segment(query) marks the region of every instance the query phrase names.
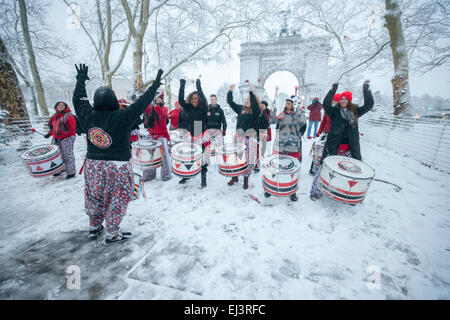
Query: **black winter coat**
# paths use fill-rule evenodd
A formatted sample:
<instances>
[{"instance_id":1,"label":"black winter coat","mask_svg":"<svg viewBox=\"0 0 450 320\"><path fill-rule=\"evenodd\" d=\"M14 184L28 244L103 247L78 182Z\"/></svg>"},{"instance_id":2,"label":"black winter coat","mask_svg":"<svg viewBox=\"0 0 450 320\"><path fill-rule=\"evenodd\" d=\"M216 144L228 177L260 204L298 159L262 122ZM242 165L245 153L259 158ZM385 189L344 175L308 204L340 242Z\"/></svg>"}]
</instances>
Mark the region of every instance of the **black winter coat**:
<instances>
[{"instance_id":1,"label":"black winter coat","mask_svg":"<svg viewBox=\"0 0 450 320\"><path fill-rule=\"evenodd\" d=\"M73 103L76 114L85 130L88 144L86 158L96 160L128 161L131 157L130 146L130 132L135 126L140 116L152 101L159 86L156 82L141 96L130 106L124 110L120 110L114 93L110 88L102 87L96 91L94 98L94 109L90 104L86 93L85 80L78 79L76 85L73 96Z\"/></svg>"},{"instance_id":2,"label":"black winter coat","mask_svg":"<svg viewBox=\"0 0 450 320\"><path fill-rule=\"evenodd\" d=\"M358 122L353 125L341 116L340 105L332 106L332 101L336 90L331 89L328 93L324 100L323 105L325 111L331 120L330 132L328 134L327 140L324 147L323 160L329 155L337 155L339 146L343 143L348 142L352 156L354 159L362 160L360 149ZM374 100L371 91L368 90L364 92L364 105L357 108L358 117L360 117L370 110L374 104Z\"/></svg>"},{"instance_id":3,"label":"black winter coat","mask_svg":"<svg viewBox=\"0 0 450 320\"><path fill-rule=\"evenodd\" d=\"M206 125L207 121L208 103L200 85L196 88L199 96L200 103L198 107L194 107L193 105L186 102L184 98L185 85L184 83L180 85L179 94L178 100L182 108L185 112L184 114L185 116L183 120L185 124L185 128L190 132L193 137L194 135L194 126L196 121L201 121L201 127L202 133L207 129Z\"/></svg>"},{"instance_id":4,"label":"black winter coat","mask_svg":"<svg viewBox=\"0 0 450 320\"><path fill-rule=\"evenodd\" d=\"M253 92L249 92L250 96L250 102L252 111L251 115L243 112L244 106L234 103L232 91L229 91L227 95L227 101L231 108L237 113L237 117L236 130L242 129L245 133L249 129L254 129L257 120L261 114L260 109L255 96Z\"/></svg>"},{"instance_id":5,"label":"black winter coat","mask_svg":"<svg viewBox=\"0 0 450 320\"><path fill-rule=\"evenodd\" d=\"M220 105L216 104L216 106L214 107L210 105L208 110L207 117L207 128L210 129L217 129L221 130L226 131L227 127L227 124L225 116L223 111Z\"/></svg>"},{"instance_id":6,"label":"black winter coat","mask_svg":"<svg viewBox=\"0 0 450 320\"><path fill-rule=\"evenodd\" d=\"M259 130L263 130L268 129L270 125L269 121L270 117L270 110L266 109L264 112L260 112L260 114L256 121L255 125L255 129L257 132L259 137Z\"/></svg>"},{"instance_id":7,"label":"black winter coat","mask_svg":"<svg viewBox=\"0 0 450 320\"><path fill-rule=\"evenodd\" d=\"M187 129L186 123L186 112L181 108L179 113L178 120L178 124L177 128L180 129Z\"/></svg>"}]
</instances>

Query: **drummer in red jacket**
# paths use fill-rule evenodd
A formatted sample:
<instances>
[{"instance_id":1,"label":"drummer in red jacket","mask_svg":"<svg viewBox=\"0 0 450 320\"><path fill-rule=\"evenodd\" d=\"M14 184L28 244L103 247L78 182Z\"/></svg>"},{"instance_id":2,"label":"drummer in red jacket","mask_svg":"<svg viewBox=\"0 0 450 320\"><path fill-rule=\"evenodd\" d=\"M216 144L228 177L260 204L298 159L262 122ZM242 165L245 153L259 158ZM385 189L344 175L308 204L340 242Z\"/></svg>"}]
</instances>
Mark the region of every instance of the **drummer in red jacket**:
<instances>
[{"instance_id":1,"label":"drummer in red jacket","mask_svg":"<svg viewBox=\"0 0 450 320\"><path fill-rule=\"evenodd\" d=\"M178 120L181 107L181 106L177 100L175 103L175 109L170 111L168 114L168 119L169 117L170 123L169 130L174 130L178 129Z\"/></svg>"},{"instance_id":2,"label":"drummer in red jacket","mask_svg":"<svg viewBox=\"0 0 450 320\"><path fill-rule=\"evenodd\" d=\"M76 122L75 118L71 113L69 106L64 102L61 101L56 103L54 107L55 113L48 121L49 132L43 137L48 138L53 135L53 144L56 144L60 148L63 160L64 160L66 168L66 180L75 177L76 169L75 162L75 158L73 150L76 134ZM59 176L62 172L53 174L55 176Z\"/></svg>"},{"instance_id":3,"label":"drummer in red jacket","mask_svg":"<svg viewBox=\"0 0 450 320\"><path fill-rule=\"evenodd\" d=\"M164 104L164 93L162 93L156 97L156 101L148 107L144 113L144 124L145 128L148 128L149 134L147 139L160 141L163 149L163 160L161 168L161 179L166 182L172 178L171 163L171 157L169 151L169 145L170 137L167 129L168 109ZM156 178L156 169L152 169L143 171L143 177L144 181L152 180Z\"/></svg>"},{"instance_id":4,"label":"drummer in red jacket","mask_svg":"<svg viewBox=\"0 0 450 320\"><path fill-rule=\"evenodd\" d=\"M311 139L311 129L314 124L314 136L316 135L318 126L321 120L321 112L322 106L319 101L319 98L314 98L311 105L307 107L309 111L310 109L309 118L308 131L307 133L308 139Z\"/></svg>"}]
</instances>

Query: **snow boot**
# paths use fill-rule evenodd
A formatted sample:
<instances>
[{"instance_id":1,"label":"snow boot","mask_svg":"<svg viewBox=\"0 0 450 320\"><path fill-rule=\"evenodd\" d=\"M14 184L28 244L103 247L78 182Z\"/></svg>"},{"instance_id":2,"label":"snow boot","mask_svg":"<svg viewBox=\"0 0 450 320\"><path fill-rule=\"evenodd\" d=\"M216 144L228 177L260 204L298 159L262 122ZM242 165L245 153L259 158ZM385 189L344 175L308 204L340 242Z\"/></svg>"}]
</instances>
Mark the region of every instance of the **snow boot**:
<instances>
[{"instance_id":1,"label":"snow boot","mask_svg":"<svg viewBox=\"0 0 450 320\"><path fill-rule=\"evenodd\" d=\"M255 167L253 170L253 172L257 173L261 170L259 168Z\"/></svg>"},{"instance_id":2,"label":"snow boot","mask_svg":"<svg viewBox=\"0 0 450 320\"><path fill-rule=\"evenodd\" d=\"M108 234L104 242L104 244L108 246L112 244L125 241L132 237L130 232L123 232L119 231L117 235L112 235Z\"/></svg>"},{"instance_id":3,"label":"snow boot","mask_svg":"<svg viewBox=\"0 0 450 320\"><path fill-rule=\"evenodd\" d=\"M248 187L248 183L249 177L244 177L244 182L243 189L246 189L244 190L248 189L249 185Z\"/></svg>"},{"instance_id":4,"label":"snow boot","mask_svg":"<svg viewBox=\"0 0 450 320\"><path fill-rule=\"evenodd\" d=\"M313 201L315 201L319 199L319 198L312 195L310 195L310 199Z\"/></svg>"},{"instance_id":5,"label":"snow boot","mask_svg":"<svg viewBox=\"0 0 450 320\"><path fill-rule=\"evenodd\" d=\"M69 174L71 175L67 175L66 178L66 179L70 179L75 177L75 174Z\"/></svg>"},{"instance_id":6,"label":"snow boot","mask_svg":"<svg viewBox=\"0 0 450 320\"><path fill-rule=\"evenodd\" d=\"M295 193L290 196L291 201L296 202L298 200L296 194Z\"/></svg>"},{"instance_id":7,"label":"snow boot","mask_svg":"<svg viewBox=\"0 0 450 320\"><path fill-rule=\"evenodd\" d=\"M182 178L179 182L179 184L184 184L190 179L188 178Z\"/></svg>"},{"instance_id":8,"label":"snow boot","mask_svg":"<svg viewBox=\"0 0 450 320\"><path fill-rule=\"evenodd\" d=\"M233 184L239 181L238 177L232 177L232 178L228 183L229 186L235 185Z\"/></svg>"},{"instance_id":9,"label":"snow boot","mask_svg":"<svg viewBox=\"0 0 450 320\"><path fill-rule=\"evenodd\" d=\"M101 225L98 227L90 227L89 233L88 236L89 239L94 240L98 238L98 236L102 234L105 228Z\"/></svg>"},{"instance_id":10,"label":"snow boot","mask_svg":"<svg viewBox=\"0 0 450 320\"><path fill-rule=\"evenodd\" d=\"M265 191L264 195L266 198L270 198L271 196L271 194L266 191Z\"/></svg>"},{"instance_id":11,"label":"snow boot","mask_svg":"<svg viewBox=\"0 0 450 320\"><path fill-rule=\"evenodd\" d=\"M201 174L201 187L202 189L206 187L207 186L206 179L206 171L202 171Z\"/></svg>"}]
</instances>

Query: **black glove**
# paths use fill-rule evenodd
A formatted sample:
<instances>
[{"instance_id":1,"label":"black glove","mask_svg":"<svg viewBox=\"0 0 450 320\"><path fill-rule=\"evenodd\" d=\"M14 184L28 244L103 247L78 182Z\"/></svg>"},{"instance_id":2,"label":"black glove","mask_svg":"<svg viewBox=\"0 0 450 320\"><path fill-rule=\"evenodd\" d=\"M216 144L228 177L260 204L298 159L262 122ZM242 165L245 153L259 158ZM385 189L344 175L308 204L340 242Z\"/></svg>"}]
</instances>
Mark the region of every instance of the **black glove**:
<instances>
[{"instance_id":1,"label":"black glove","mask_svg":"<svg viewBox=\"0 0 450 320\"><path fill-rule=\"evenodd\" d=\"M184 79L180 79L180 86L183 86L184 88L186 81L185 79Z\"/></svg>"},{"instance_id":2,"label":"black glove","mask_svg":"<svg viewBox=\"0 0 450 320\"><path fill-rule=\"evenodd\" d=\"M79 67L79 69L77 65L75 65L77 71L77 75L76 76L77 80L87 80L91 79L88 76L88 66L87 66L84 64L80 64Z\"/></svg>"},{"instance_id":3,"label":"black glove","mask_svg":"<svg viewBox=\"0 0 450 320\"><path fill-rule=\"evenodd\" d=\"M52 134L48 133L44 135L44 139L45 137L46 139L50 137L51 135Z\"/></svg>"},{"instance_id":4,"label":"black glove","mask_svg":"<svg viewBox=\"0 0 450 320\"><path fill-rule=\"evenodd\" d=\"M160 85L161 79L162 73L163 75L163 70L161 69L159 69L156 77L154 81L159 88Z\"/></svg>"},{"instance_id":5,"label":"black glove","mask_svg":"<svg viewBox=\"0 0 450 320\"><path fill-rule=\"evenodd\" d=\"M196 88L199 90L201 88L201 84L200 79L197 79L196 82Z\"/></svg>"},{"instance_id":6,"label":"black glove","mask_svg":"<svg viewBox=\"0 0 450 320\"><path fill-rule=\"evenodd\" d=\"M369 90L369 86L370 86L369 82L366 81L363 85L363 92L368 92Z\"/></svg>"},{"instance_id":7,"label":"black glove","mask_svg":"<svg viewBox=\"0 0 450 320\"><path fill-rule=\"evenodd\" d=\"M332 88L332 90L337 91L338 85L338 83L333 83Z\"/></svg>"}]
</instances>

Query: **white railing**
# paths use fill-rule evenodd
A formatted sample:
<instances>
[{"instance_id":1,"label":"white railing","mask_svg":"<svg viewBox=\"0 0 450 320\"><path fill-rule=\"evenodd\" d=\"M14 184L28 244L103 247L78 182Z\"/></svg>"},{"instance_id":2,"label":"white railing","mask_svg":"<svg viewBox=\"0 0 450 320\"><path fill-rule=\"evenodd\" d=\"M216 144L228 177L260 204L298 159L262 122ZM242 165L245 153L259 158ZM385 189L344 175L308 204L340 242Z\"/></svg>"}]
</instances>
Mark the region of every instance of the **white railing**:
<instances>
[{"instance_id":1,"label":"white railing","mask_svg":"<svg viewBox=\"0 0 450 320\"><path fill-rule=\"evenodd\" d=\"M400 154L406 155L430 167L450 173L450 124L449 119L441 119L437 120L422 118L409 118L395 116L391 114L381 114L378 112L369 112L360 119L360 132L364 134L364 138L371 142L384 147Z\"/></svg>"}]
</instances>

